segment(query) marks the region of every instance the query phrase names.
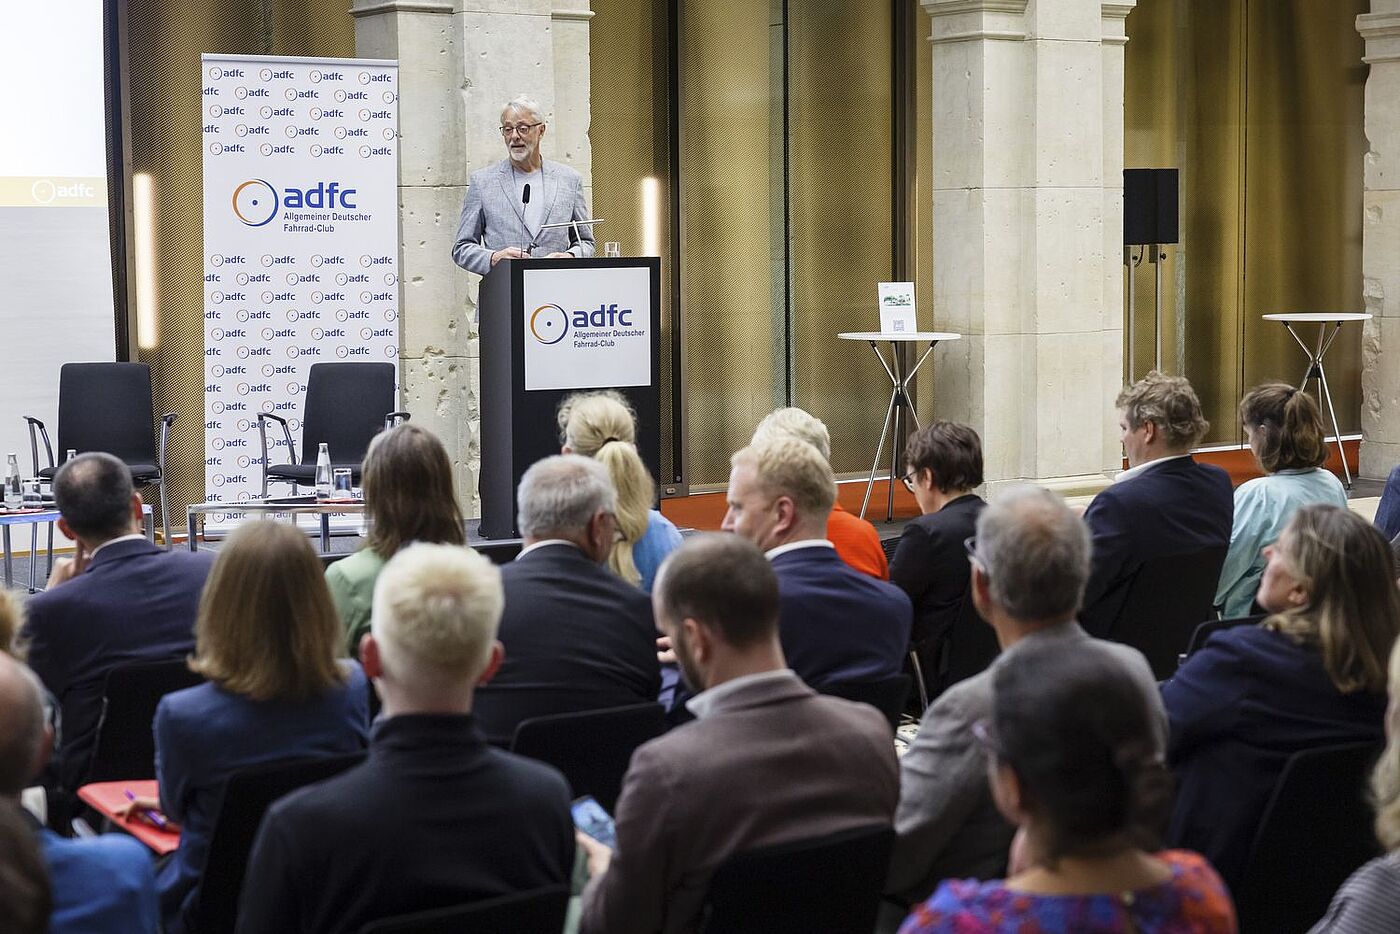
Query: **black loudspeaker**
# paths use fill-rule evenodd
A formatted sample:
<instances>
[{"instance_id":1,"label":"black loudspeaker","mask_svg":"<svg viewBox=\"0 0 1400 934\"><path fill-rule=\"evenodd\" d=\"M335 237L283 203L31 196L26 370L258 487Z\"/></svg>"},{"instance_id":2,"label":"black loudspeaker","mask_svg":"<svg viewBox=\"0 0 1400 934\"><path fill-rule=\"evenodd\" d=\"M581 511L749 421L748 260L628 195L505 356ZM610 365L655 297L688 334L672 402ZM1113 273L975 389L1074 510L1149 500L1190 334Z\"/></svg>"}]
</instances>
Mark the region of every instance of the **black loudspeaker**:
<instances>
[{"instance_id":1,"label":"black loudspeaker","mask_svg":"<svg viewBox=\"0 0 1400 934\"><path fill-rule=\"evenodd\" d=\"M1178 212L1178 169L1124 169L1124 245L1134 245L1176 243L1179 239Z\"/></svg>"}]
</instances>

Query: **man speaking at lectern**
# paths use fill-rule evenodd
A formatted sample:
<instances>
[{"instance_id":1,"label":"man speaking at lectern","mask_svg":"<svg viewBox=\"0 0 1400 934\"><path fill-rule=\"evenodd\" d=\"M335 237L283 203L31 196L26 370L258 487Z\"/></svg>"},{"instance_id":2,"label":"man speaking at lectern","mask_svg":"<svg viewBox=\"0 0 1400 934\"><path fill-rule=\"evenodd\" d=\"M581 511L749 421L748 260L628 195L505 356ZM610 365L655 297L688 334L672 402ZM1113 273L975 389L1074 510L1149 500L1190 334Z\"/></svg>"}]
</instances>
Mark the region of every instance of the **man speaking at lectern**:
<instances>
[{"instance_id":1,"label":"man speaking at lectern","mask_svg":"<svg viewBox=\"0 0 1400 934\"><path fill-rule=\"evenodd\" d=\"M536 102L520 96L507 103L502 112L500 129L510 156L496 165L471 173L453 252L454 261L466 270L485 276L500 259L523 258L530 255L560 258L593 256L595 252L591 225L542 230L542 225L589 219L588 208L583 195L581 175L570 167L542 159L540 145L547 128Z\"/></svg>"}]
</instances>

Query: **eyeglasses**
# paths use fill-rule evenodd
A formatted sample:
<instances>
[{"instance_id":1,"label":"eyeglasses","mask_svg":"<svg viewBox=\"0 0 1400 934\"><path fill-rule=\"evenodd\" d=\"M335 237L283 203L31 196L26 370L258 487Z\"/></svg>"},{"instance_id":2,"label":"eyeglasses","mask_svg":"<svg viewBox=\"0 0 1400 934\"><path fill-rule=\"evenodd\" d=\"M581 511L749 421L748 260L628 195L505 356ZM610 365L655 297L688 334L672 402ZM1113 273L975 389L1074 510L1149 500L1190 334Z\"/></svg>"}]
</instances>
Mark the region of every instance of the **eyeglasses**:
<instances>
[{"instance_id":1,"label":"eyeglasses","mask_svg":"<svg viewBox=\"0 0 1400 934\"><path fill-rule=\"evenodd\" d=\"M981 560L976 548L976 536L967 537L963 542L963 546L969 561L974 562L980 567L985 569L985 563Z\"/></svg>"},{"instance_id":2,"label":"eyeglasses","mask_svg":"<svg viewBox=\"0 0 1400 934\"><path fill-rule=\"evenodd\" d=\"M901 481L907 490L912 494L916 493L916 488L914 480L919 470L915 469L910 471L900 478Z\"/></svg>"},{"instance_id":3,"label":"eyeglasses","mask_svg":"<svg viewBox=\"0 0 1400 934\"><path fill-rule=\"evenodd\" d=\"M525 135L531 130L544 124L537 121L537 123L523 123L511 125L503 125L499 127L503 137L509 137L514 134Z\"/></svg>"}]
</instances>

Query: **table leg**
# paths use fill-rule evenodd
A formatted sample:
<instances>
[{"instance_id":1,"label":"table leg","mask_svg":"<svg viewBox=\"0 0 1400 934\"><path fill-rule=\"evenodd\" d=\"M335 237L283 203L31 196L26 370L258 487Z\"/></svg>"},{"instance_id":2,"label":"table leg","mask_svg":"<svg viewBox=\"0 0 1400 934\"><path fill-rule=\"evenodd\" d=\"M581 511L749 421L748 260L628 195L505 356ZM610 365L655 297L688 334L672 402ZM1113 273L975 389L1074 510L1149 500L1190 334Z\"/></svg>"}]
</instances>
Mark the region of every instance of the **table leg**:
<instances>
[{"instance_id":1,"label":"table leg","mask_svg":"<svg viewBox=\"0 0 1400 934\"><path fill-rule=\"evenodd\" d=\"M31 523L31 543L29 567L29 574L28 591L31 595L36 592L37 539L37 523Z\"/></svg>"},{"instance_id":2,"label":"table leg","mask_svg":"<svg viewBox=\"0 0 1400 934\"><path fill-rule=\"evenodd\" d=\"M897 386L892 392L891 399L884 419L882 423L882 431L868 481L860 512L860 519L865 517L873 489L873 484L881 458L886 437L890 427L890 423L893 417L898 391Z\"/></svg>"},{"instance_id":3,"label":"table leg","mask_svg":"<svg viewBox=\"0 0 1400 934\"><path fill-rule=\"evenodd\" d=\"M1338 421L1324 370L1319 359L1318 366L1318 376L1323 396L1325 399L1334 429L1335 439L1344 472L1346 490L1350 490L1352 486L1352 479L1347 462Z\"/></svg>"},{"instance_id":4,"label":"table leg","mask_svg":"<svg viewBox=\"0 0 1400 934\"><path fill-rule=\"evenodd\" d=\"M47 540L46 569L46 580L52 573L54 561L53 556L54 528L54 523L51 519L48 523Z\"/></svg>"},{"instance_id":5,"label":"table leg","mask_svg":"<svg viewBox=\"0 0 1400 934\"><path fill-rule=\"evenodd\" d=\"M891 445L891 465L887 493L887 522L893 520L894 488L897 478L903 473L901 460L904 451L907 428L905 413L909 405L907 389L907 345L901 342L893 346L894 367L896 379L895 383L894 434Z\"/></svg>"},{"instance_id":6,"label":"table leg","mask_svg":"<svg viewBox=\"0 0 1400 934\"><path fill-rule=\"evenodd\" d=\"M6 587L13 587L12 566L12 558L10 526L7 524L0 528L3 532L3 550L4 576Z\"/></svg>"},{"instance_id":7,"label":"table leg","mask_svg":"<svg viewBox=\"0 0 1400 934\"><path fill-rule=\"evenodd\" d=\"M198 541L196 533L197 527L197 515L191 510L187 510L187 544L189 551L194 552L198 550Z\"/></svg>"},{"instance_id":8,"label":"table leg","mask_svg":"<svg viewBox=\"0 0 1400 934\"><path fill-rule=\"evenodd\" d=\"M321 555L329 554L330 544L330 513L320 513L320 521Z\"/></svg>"}]
</instances>

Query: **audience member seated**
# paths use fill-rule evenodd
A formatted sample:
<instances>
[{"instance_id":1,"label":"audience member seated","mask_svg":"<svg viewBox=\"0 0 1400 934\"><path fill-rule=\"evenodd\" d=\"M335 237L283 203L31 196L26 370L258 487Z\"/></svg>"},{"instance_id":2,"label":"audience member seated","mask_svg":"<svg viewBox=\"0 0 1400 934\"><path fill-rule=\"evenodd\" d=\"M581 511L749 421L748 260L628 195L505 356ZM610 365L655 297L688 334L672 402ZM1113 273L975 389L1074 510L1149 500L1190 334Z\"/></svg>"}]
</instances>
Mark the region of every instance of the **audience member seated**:
<instances>
[{"instance_id":1,"label":"audience member seated","mask_svg":"<svg viewBox=\"0 0 1400 934\"><path fill-rule=\"evenodd\" d=\"M838 501L834 501L826 526L826 537L832 544L840 558L853 568L881 580L889 580L889 567L880 537L873 524L848 512ZM830 432L821 420L800 408L790 407L775 410L761 420L752 437L751 445L786 435L812 444L829 464L831 457Z\"/></svg>"},{"instance_id":2,"label":"audience member seated","mask_svg":"<svg viewBox=\"0 0 1400 934\"><path fill-rule=\"evenodd\" d=\"M1400 606L1388 544L1374 527L1347 509L1314 504L1299 509L1276 543L1266 550L1267 561L1257 600L1271 616L1258 626L1239 626L1216 633L1161 687L1171 726L1169 759L1179 784L1167 842L1202 852L1233 889L1241 882L1252 838L1287 758L1300 750L1347 742L1381 741L1386 703L1386 660L1400 628Z\"/></svg>"},{"instance_id":3,"label":"audience member seated","mask_svg":"<svg viewBox=\"0 0 1400 934\"><path fill-rule=\"evenodd\" d=\"M663 564L654 593L656 619L672 641L687 683L698 693L689 702L698 719L642 746L634 753L617 806L616 852L580 834L591 879L583 895L582 934L648 934L697 930L710 875L728 856L748 850L890 821L897 798L897 767L886 720L870 706L817 695L786 667L778 636L779 586L762 552L736 536L705 535L688 541Z\"/></svg>"},{"instance_id":4,"label":"audience member seated","mask_svg":"<svg viewBox=\"0 0 1400 934\"><path fill-rule=\"evenodd\" d=\"M1084 526L1059 496L1041 488L1021 485L1001 493L980 513L971 564L971 593L978 613L993 627L1003 651L991 668L948 689L926 712L911 747L902 760L900 801L896 821L897 836L888 889L905 906L927 898L939 881L949 878L997 879L1004 874L1013 830L998 811L987 787L985 762L972 737L972 725L992 715L994 677L999 669L1033 646L1048 646L1037 680L1060 681L1058 659L1071 659L1092 645L1101 645L1137 687L1157 723L1157 750L1165 744L1165 715L1151 670L1140 653L1124 645L1093 641L1075 621L1089 569L1090 541Z\"/></svg>"},{"instance_id":5,"label":"audience member seated","mask_svg":"<svg viewBox=\"0 0 1400 934\"><path fill-rule=\"evenodd\" d=\"M421 426L407 421L374 437L362 465L362 485L368 529L365 544L359 551L330 565L324 575L344 630L348 654L358 658L360 641L369 628L371 603L376 579L386 561L410 542L420 542L465 545L465 522L454 489L452 464L440 440Z\"/></svg>"},{"instance_id":6,"label":"audience member seated","mask_svg":"<svg viewBox=\"0 0 1400 934\"><path fill-rule=\"evenodd\" d=\"M1385 482L1374 519L1374 523L1388 540L1393 542L1400 537L1400 464L1390 470Z\"/></svg>"},{"instance_id":7,"label":"audience member seated","mask_svg":"<svg viewBox=\"0 0 1400 934\"><path fill-rule=\"evenodd\" d=\"M6 920L6 931L12 934L49 934L52 900L49 879L30 825L31 821L18 805L8 801L0 801L0 917Z\"/></svg>"},{"instance_id":8,"label":"audience member seated","mask_svg":"<svg viewBox=\"0 0 1400 934\"><path fill-rule=\"evenodd\" d=\"M1113 638L1111 629L1121 610L1135 576L1145 563L1156 558L1193 554L1211 548L1228 548L1233 514L1233 493L1228 474L1219 467L1198 463L1189 453L1209 429L1194 389L1184 377L1170 377L1154 371L1118 395L1119 423L1129 468L1094 498L1084 516L1093 539L1093 564L1080 618L1086 630L1095 636ZM1202 568L1214 581L1219 569Z\"/></svg>"},{"instance_id":9,"label":"audience member seated","mask_svg":"<svg viewBox=\"0 0 1400 934\"><path fill-rule=\"evenodd\" d=\"M129 470L119 459L104 453L86 453L63 463L52 482L61 532L76 540L76 556L56 562L46 590L28 599L24 632L28 663L62 707L63 741L44 784L74 792L85 776L101 712L104 679L112 668L127 663L185 656L194 648L194 623L202 589L214 559L212 554L161 550L142 536L142 499L133 489Z\"/></svg>"},{"instance_id":10,"label":"audience member seated","mask_svg":"<svg viewBox=\"0 0 1400 934\"><path fill-rule=\"evenodd\" d=\"M650 593L656 572L664 558L681 544L681 536L675 525L656 509L657 493L652 475L636 449L636 416L623 396L611 390L569 396L561 405L558 416L563 454L573 453L596 459L606 467L617 494L617 525L620 536L608 556L608 565L620 577Z\"/></svg>"},{"instance_id":11,"label":"audience member seated","mask_svg":"<svg viewBox=\"0 0 1400 934\"><path fill-rule=\"evenodd\" d=\"M51 752L54 736L47 718L43 690L36 675L20 663L0 653L0 810L24 815L26 844L37 843L42 852L41 874L45 868L53 893L44 899L52 908L51 922L36 929L57 934L121 934L157 931L159 918L152 855L143 845L125 834L108 834L85 840L64 838L41 826L17 807L21 790L38 775ZM29 930L18 922L26 916L0 893L0 931ZM0 859L11 859L19 840L0 841ZM0 875L18 883L20 878L0 870Z\"/></svg>"},{"instance_id":12,"label":"audience member seated","mask_svg":"<svg viewBox=\"0 0 1400 934\"><path fill-rule=\"evenodd\" d=\"M157 875L164 932L178 934L188 931L211 833L228 776L237 770L278 761L349 754L364 749L367 732L368 684L359 664L337 659L342 633L319 561L302 530L284 522L253 520L234 530L221 550L200 604L192 669L205 676L209 682L165 696L158 707L154 727L160 802L138 799L132 806L139 811L157 806L183 828L179 849L160 865Z\"/></svg>"},{"instance_id":13,"label":"audience member seated","mask_svg":"<svg viewBox=\"0 0 1400 934\"><path fill-rule=\"evenodd\" d=\"M365 764L281 799L265 817L251 855L237 926L246 934L355 932L372 920L569 883L575 851L567 782L551 767L489 747L471 715L475 685L490 679L502 661L502 646L495 638L504 605L499 571L485 558L465 548L417 543L402 550L381 570L375 590L372 633L365 636L360 655L367 675L374 678L384 702Z\"/></svg>"},{"instance_id":14,"label":"audience member seated","mask_svg":"<svg viewBox=\"0 0 1400 934\"><path fill-rule=\"evenodd\" d=\"M1101 643L1066 652L1051 642L1029 645L996 667L992 718L975 722L971 731L988 758L991 795L1004 818L1019 828L1011 878L987 882L948 880L906 920L900 934L981 931L1091 931L1106 934L1149 934L1190 931L1194 934L1233 934L1236 930L1233 905L1220 879L1200 855L1185 851L1150 852L1170 804L1171 784L1155 735L1156 717L1137 682Z\"/></svg>"},{"instance_id":15,"label":"audience member seated","mask_svg":"<svg viewBox=\"0 0 1400 934\"><path fill-rule=\"evenodd\" d=\"M476 691L474 717L492 743L508 746L520 721L534 717L655 701L660 683L655 643L656 635L649 596L603 567L615 543L617 497L604 465L579 455L557 455L530 466L518 488L518 525L525 543L518 557L501 571L506 604L498 635L507 652L496 677Z\"/></svg>"},{"instance_id":16,"label":"audience member seated","mask_svg":"<svg viewBox=\"0 0 1400 934\"><path fill-rule=\"evenodd\" d=\"M1315 502L1346 507L1346 491L1336 476L1321 467L1328 455L1323 422L1318 406L1307 393L1281 382L1258 387L1247 393L1238 408L1250 447L1265 476L1247 481L1235 490L1233 525L1229 550L1221 570L1215 601L1225 619L1249 616L1264 568L1263 548L1273 543L1299 507Z\"/></svg>"},{"instance_id":17,"label":"audience member seated","mask_svg":"<svg viewBox=\"0 0 1400 934\"><path fill-rule=\"evenodd\" d=\"M906 524L890 565L890 579L908 594L915 608L911 642L920 655L926 678L935 681L941 649L951 635L968 597L969 564L963 541L974 536L977 519L987 503L971 491L983 483L983 461L980 437L970 426L939 420L912 434L906 447L906 484L911 490L923 515Z\"/></svg>"},{"instance_id":18,"label":"audience member seated","mask_svg":"<svg viewBox=\"0 0 1400 934\"><path fill-rule=\"evenodd\" d=\"M835 480L828 462L815 447L791 437L777 437L742 449L732 456L727 511L721 526L765 550L779 581L781 642L786 661L804 682L818 688L840 681L873 681L899 675L907 651L912 615L910 600L898 587L856 571L840 559L824 534L835 497Z\"/></svg>"},{"instance_id":19,"label":"audience member seated","mask_svg":"<svg viewBox=\"0 0 1400 934\"><path fill-rule=\"evenodd\" d=\"M1310 934L1371 934L1383 931L1400 931L1400 641L1389 655L1389 691L1390 701L1385 720L1386 746L1372 773L1371 796L1375 811L1375 834L1387 854L1370 861L1355 871L1339 889L1324 917L1311 929Z\"/></svg>"}]
</instances>

